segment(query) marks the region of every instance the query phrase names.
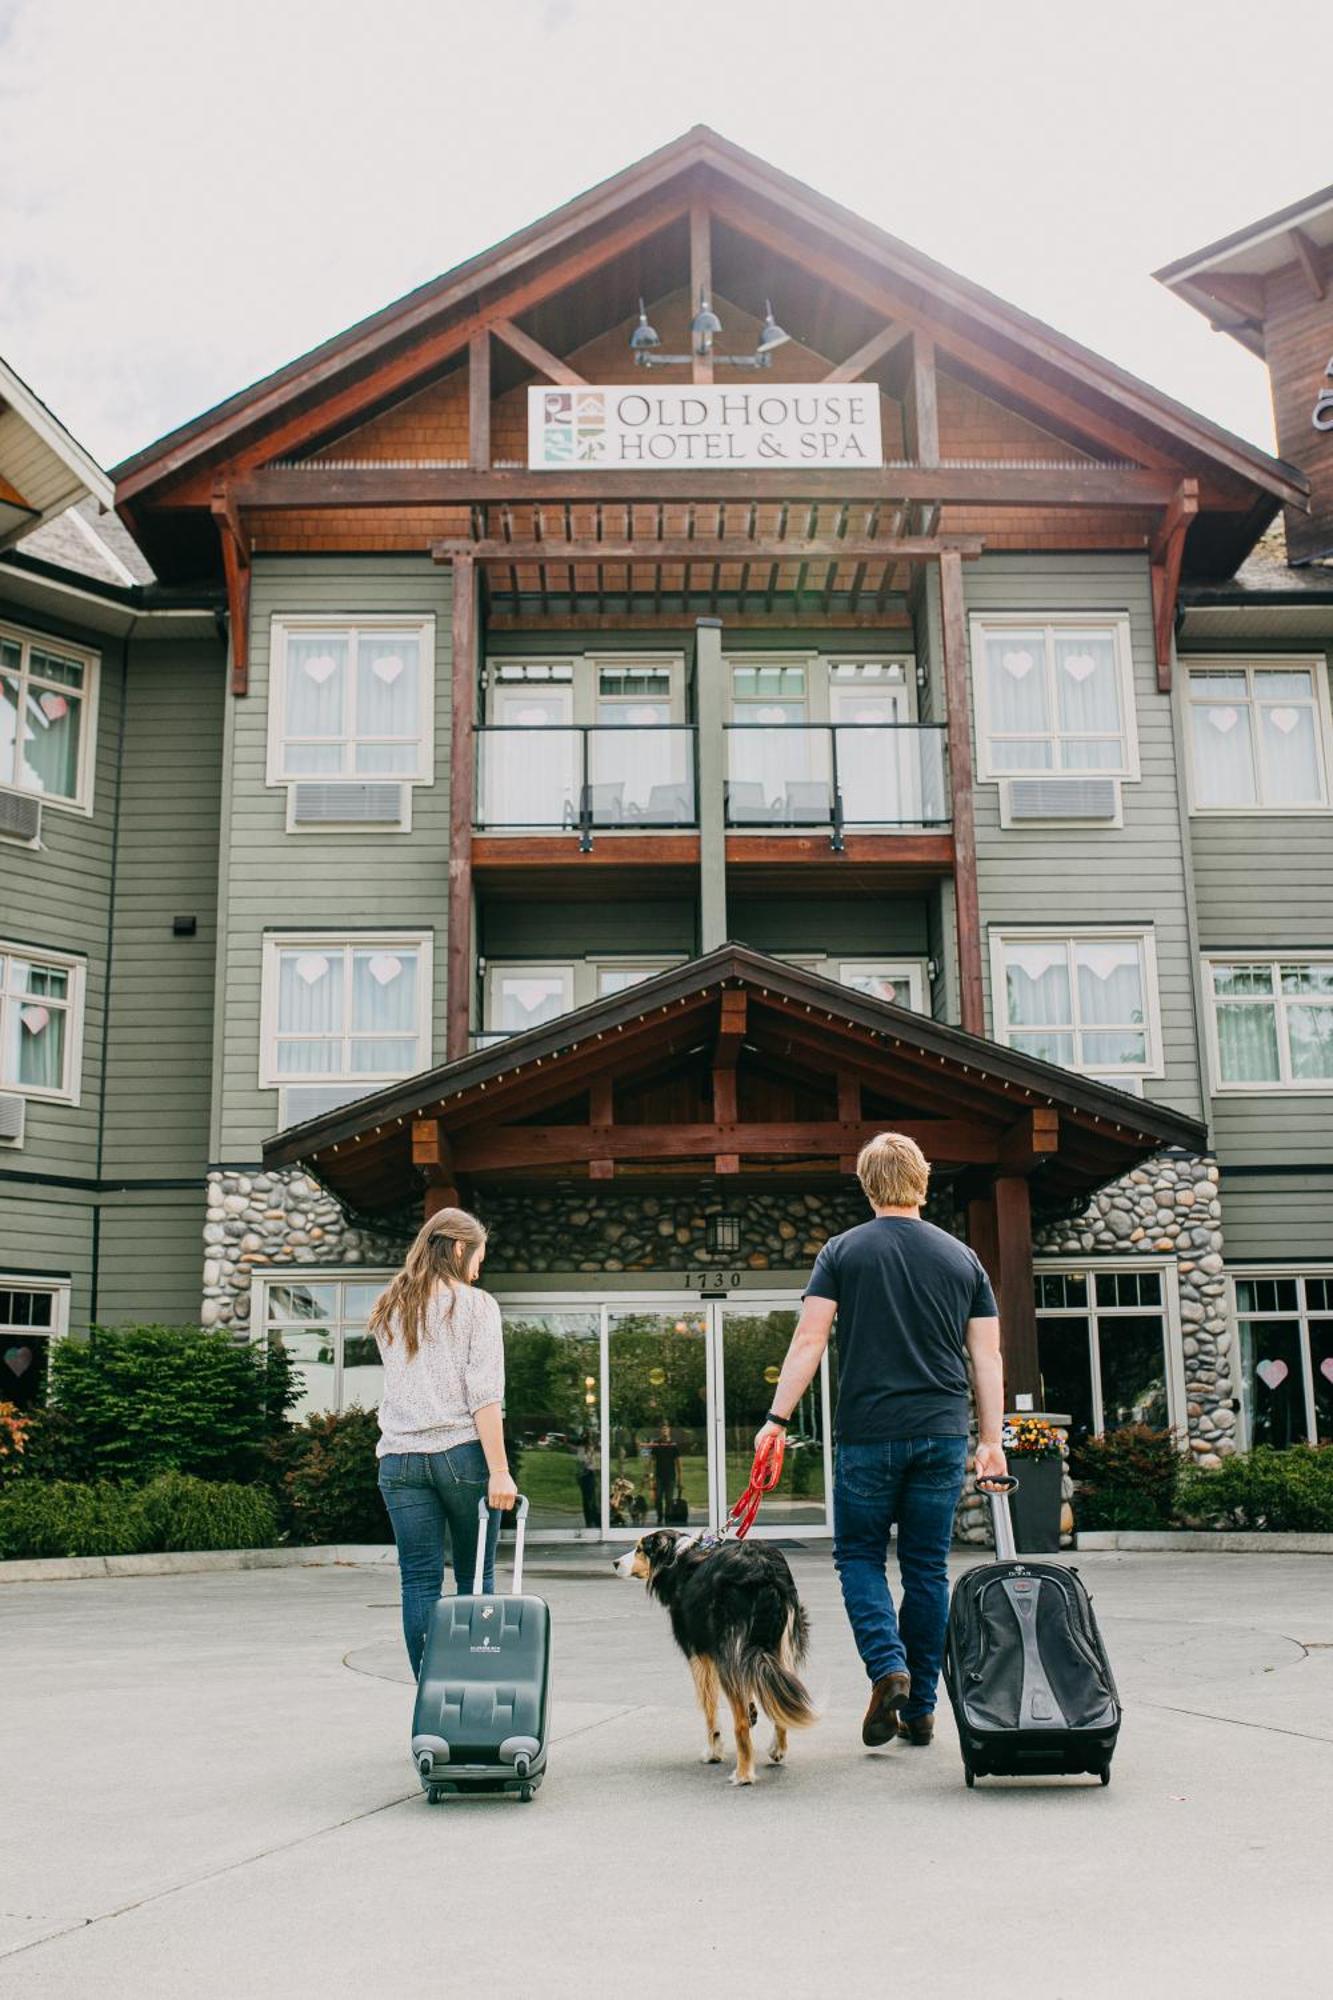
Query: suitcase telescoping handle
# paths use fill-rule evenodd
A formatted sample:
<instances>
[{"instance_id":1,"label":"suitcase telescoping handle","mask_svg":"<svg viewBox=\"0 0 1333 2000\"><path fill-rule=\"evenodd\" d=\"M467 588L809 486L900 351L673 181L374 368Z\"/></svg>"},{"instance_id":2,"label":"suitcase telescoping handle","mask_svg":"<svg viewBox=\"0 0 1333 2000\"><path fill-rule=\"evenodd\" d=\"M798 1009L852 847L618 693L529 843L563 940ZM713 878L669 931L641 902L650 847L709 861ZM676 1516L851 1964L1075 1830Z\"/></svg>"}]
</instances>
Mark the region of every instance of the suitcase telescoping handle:
<instances>
[{"instance_id":1,"label":"suitcase telescoping handle","mask_svg":"<svg viewBox=\"0 0 1333 2000\"><path fill-rule=\"evenodd\" d=\"M996 1560L1011 1561L1016 1560L1017 1552L1009 1504L1009 1495L1018 1489L1019 1481L1011 1475L977 1480L978 1489L986 1494L990 1502Z\"/></svg>"},{"instance_id":2,"label":"suitcase telescoping handle","mask_svg":"<svg viewBox=\"0 0 1333 2000\"><path fill-rule=\"evenodd\" d=\"M516 1522L512 1595L521 1595L525 1528L529 1504L526 1496L518 1495L514 1512ZM482 1594L489 1512L487 1500L484 1495L479 1501L479 1527L474 1587L474 1595Z\"/></svg>"}]
</instances>

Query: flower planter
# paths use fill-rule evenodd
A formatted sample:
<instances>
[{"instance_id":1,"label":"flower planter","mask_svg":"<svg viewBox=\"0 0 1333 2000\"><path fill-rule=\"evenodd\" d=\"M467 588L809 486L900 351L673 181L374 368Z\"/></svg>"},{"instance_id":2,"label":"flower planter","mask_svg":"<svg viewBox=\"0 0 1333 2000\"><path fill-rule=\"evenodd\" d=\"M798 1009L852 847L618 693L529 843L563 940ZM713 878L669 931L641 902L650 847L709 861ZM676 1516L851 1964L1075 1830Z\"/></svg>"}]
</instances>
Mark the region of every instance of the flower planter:
<instances>
[{"instance_id":1,"label":"flower planter","mask_svg":"<svg viewBox=\"0 0 1333 2000\"><path fill-rule=\"evenodd\" d=\"M1009 1500L1018 1555L1040 1555L1058 1553L1060 1546L1062 1463L1060 1458L1014 1455L1009 1460L1010 1471L1020 1482Z\"/></svg>"}]
</instances>

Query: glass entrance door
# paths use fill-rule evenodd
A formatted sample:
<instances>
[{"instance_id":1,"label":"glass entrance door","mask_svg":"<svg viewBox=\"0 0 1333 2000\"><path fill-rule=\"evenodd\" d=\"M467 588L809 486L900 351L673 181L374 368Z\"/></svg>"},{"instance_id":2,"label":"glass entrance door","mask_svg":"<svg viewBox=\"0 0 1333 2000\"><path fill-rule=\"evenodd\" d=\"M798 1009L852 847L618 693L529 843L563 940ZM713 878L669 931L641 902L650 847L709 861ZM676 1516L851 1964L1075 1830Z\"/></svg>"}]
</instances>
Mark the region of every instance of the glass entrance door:
<instances>
[{"instance_id":1,"label":"glass entrance door","mask_svg":"<svg viewBox=\"0 0 1333 2000\"><path fill-rule=\"evenodd\" d=\"M530 1528L539 1536L633 1538L657 1525L694 1529L719 1528L748 1481L755 1433L763 1421L800 1308L793 1298L752 1294L707 1301L654 1294L608 1301L555 1297L503 1301L507 1368L506 1425L517 1464L517 1481L531 1501ZM765 1499L755 1535L823 1535L831 1531L830 1409L827 1362L792 1418L781 1486Z\"/></svg>"}]
</instances>

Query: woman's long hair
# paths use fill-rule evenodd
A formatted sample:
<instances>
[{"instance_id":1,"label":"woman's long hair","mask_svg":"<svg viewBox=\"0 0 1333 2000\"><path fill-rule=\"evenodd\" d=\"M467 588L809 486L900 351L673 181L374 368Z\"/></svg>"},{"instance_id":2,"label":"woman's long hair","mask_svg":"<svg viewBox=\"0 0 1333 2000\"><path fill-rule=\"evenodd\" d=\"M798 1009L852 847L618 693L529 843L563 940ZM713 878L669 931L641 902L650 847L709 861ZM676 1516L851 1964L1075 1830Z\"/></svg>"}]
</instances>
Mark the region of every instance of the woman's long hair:
<instances>
[{"instance_id":1,"label":"woman's long hair","mask_svg":"<svg viewBox=\"0 0 1333 2000\"><path fill-rule=\"evenodd\" d=\"M473 1253L487 1241L487 1229L473 1214L457 1208L444 1208L431 1217L418 1233L398 1274L375 1302L368 1321L371 1333L389 1344L400 1334L408 1357L414 1358L424 1335L426 1307L441 1281L466 1284Z\"/></svg>"}]
</instances>

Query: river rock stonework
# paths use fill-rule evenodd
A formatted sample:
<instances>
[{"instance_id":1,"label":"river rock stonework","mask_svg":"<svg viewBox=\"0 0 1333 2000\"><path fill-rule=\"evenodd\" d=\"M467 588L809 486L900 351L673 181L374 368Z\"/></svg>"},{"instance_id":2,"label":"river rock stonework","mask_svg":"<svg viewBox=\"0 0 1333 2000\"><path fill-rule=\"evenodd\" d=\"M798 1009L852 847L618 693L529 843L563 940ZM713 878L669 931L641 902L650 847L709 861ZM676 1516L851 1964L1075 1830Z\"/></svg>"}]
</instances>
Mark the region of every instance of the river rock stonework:
<instances>
[{"instance_id":1,"label":"river rock stonework","mask_svg":"<svg viewBox=\"0 0 1333 2000\"><path fill-rule=\"evenodd\" d=\"M705 1189L694 1195L640 1195L611 1191L596 1194L559 1188L547 1193L493 1188L478 1196L477 1209L491 1232L486 1265L489 1274L684 1272L691 1269L805 1270L829 1236L868 1219L865 1199L854 1186L845 1191L715 1194ZM741 1244L736 1252L714 1253L706 1248L709 1220L724 1214L739 1219Z\"/></svg>"},{"instance_id":2,"label":"river rock stonework","mask_svg":"<svg viewBox=\"0 0 1333 2000\"><path fill-rule=\"evenodd\" d=\"M413 1231L355 1226L337 1201L308 1176L298 1172L221 1172L208 1174L204 1249L202 1323L249 1332L252 1278L272 1267L347 1266L393 1266L400 1262Z\"/></svg>"}]
</instances>

